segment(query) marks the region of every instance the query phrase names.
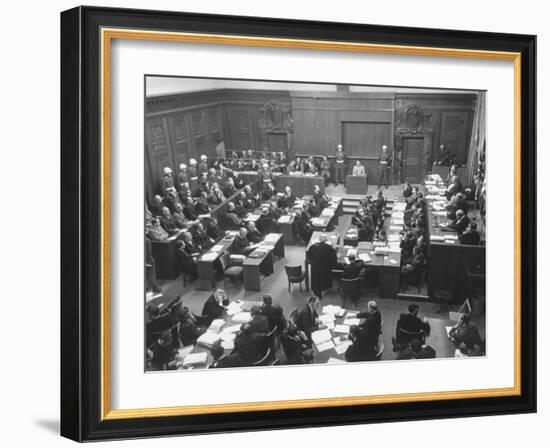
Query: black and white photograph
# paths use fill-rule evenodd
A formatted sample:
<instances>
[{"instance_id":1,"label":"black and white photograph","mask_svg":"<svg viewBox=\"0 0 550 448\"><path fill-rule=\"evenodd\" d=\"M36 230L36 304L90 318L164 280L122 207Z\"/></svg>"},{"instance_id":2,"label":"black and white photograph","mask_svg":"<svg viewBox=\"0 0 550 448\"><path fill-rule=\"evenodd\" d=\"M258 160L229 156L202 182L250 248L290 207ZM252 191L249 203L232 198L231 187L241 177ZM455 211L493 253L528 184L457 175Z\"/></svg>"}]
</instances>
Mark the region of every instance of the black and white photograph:
<instances>
[{"instance_id":1,"label":"black and white photograph","mask_svg":"<svg viewBox=\"0 0 550 448\"><path fill-rule=\"evenodd\" d=\"M397 86L332 84L147 75L144 80L144 167L145 205L144 222L145 280L143 301L145 308L144 370L148 372L232 368L276 368L292 365L415 361L442 357L447 362L468 362L466 358L490 356L486 347L486 305L485 301L487 180L486 175L486 91Z\"/></svg>"}]
</instances>

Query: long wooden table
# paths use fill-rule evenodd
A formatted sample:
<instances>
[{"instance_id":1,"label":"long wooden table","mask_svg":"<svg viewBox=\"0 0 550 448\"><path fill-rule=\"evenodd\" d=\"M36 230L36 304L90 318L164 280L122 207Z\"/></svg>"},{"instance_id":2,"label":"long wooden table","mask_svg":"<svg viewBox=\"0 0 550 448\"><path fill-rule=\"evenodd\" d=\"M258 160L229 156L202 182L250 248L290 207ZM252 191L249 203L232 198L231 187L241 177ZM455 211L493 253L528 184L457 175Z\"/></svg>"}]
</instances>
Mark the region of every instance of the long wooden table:
<instances>
[{"instance_id":1,"label":"long wooden table","mask_svg":"<svg viewBox=\"0 0 550 448\"><path fill-rule=\"evenodd\" d=\"M451 222L445 217L441 210L435 210L434 205L443 200L443 195L439 200L433 190L425 195L427 203L426 216L427 220L426 231L426 240L428 244L428 290L430 297L434 297L439 289L448 291L457 303L461 302L469 296L468 279L468 268L475 266L481 266L484 270L486 261L486 253L485 246L473 246L460 244L456 231L442 230L442 224L447 225ZM445 182L436 182L436 188L445 188ZM424 189L428 190L425 184Z\"/></svg>"}]
</instances>

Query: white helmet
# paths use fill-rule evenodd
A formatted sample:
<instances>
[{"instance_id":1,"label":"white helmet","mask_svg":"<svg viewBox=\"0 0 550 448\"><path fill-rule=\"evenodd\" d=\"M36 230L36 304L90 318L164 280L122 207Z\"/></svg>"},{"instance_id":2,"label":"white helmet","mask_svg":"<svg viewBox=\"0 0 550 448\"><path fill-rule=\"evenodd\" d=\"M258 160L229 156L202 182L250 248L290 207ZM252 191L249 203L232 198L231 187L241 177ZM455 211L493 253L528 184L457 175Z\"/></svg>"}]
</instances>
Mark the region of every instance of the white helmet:
<instances>
[{"instance_id":1,"label":"white helmet","mask_svg":"<svg viewBox=\"0 0 550 448\"><path fill-rule=\"evenodd\" d=\"M172 169L169 167L165 167L163 170L163 171L165 175L171 173L172 173Z\"/></svg>"},{"instance_id":2,"label":"white helmet","mask_svg":"<svg viewBox=\"0 0 550 448\"><path fill-rule=\"evenodd\" d=\"M197 161L193 158L189 160L189 164L192 165L196 165L197 163Z\"/></svg>"},{"instance_id":3,"label":"white helmet","mask_svg":"<svg viewBox=\"0 0 550 448\"><path fill-rule=\"evenodd\" d=\"M188 166L184 163L181 163L179 166L180 170L186 169L187 167Z\"/></svg>"}]
</instances>

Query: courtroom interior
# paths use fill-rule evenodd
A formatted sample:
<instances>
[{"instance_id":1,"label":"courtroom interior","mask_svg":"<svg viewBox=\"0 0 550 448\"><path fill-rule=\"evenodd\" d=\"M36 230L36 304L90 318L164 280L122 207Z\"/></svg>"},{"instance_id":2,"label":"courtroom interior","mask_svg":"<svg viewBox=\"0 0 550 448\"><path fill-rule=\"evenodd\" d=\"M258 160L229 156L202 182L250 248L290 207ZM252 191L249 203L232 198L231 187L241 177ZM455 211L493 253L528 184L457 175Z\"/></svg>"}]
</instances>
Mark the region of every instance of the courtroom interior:
<instances>
[{"instance_id":1,"label":"courtroom interior","mask_svg":"<svg viewBox=\"0 0 550 448\"><path fill-rule=\"evenodd\" d=\"M448 362L462 362L456 359L487 355L485 302L486 182L486 91L459 90L147 76L144 101L145 176L144 271L144 367L146 371L417 360L443 358Z\"/></svg>"}]
</instances>

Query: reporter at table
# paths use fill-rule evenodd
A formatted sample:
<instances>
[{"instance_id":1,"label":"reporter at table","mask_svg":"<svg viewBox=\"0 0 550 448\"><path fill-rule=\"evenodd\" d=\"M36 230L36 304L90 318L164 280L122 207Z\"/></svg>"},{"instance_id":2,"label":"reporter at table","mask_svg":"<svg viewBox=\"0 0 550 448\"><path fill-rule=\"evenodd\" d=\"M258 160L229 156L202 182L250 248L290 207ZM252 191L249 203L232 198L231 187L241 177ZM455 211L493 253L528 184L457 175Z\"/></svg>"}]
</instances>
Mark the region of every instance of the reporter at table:
<instances>
[{"instance_id":1,"label":"reporter at table","mask_svg":"<svg viewBox=\"0 0 550 448\"><path fill-rule=\"evenodd\" d=\"M208 325L215 319L219 318L224 314L225 309L229 304L229 300L223 288L218 288L215 292L210 295L204 304L202 311L202 316L206 321Z\"/></svg>"},{"instance_id":2,"label":"reporter at table","mask_svg":"<svg viewBox=\"0 0 550 448\"><path fill-rule=\"evenodd\" d=\"M345 356L346 361L351 362L371 361L376 359L378 336L368 329L364 329L352 324L349 331L349 338L353 343L346 349Z\"/></svg>"},{"instance_id":3,"label":"reporter at table","mask_svg":"<svg viewBox=\"0 0 550 448\"><path fill-rule=\"evenodd\" d=\"M319 297L312 295L309 299L307 304L299 311L296 321L296 325L299 331L303 331L307 338L309 342L309 346L311 346L311 333L319 329L322 325L320 321L318 312L320 308L320 301Z\"/></svg>"}]
</instances>

